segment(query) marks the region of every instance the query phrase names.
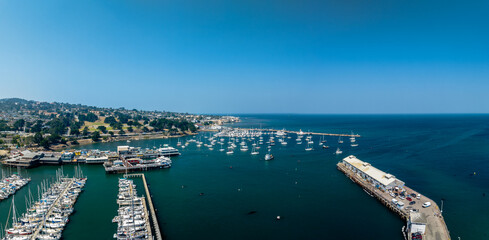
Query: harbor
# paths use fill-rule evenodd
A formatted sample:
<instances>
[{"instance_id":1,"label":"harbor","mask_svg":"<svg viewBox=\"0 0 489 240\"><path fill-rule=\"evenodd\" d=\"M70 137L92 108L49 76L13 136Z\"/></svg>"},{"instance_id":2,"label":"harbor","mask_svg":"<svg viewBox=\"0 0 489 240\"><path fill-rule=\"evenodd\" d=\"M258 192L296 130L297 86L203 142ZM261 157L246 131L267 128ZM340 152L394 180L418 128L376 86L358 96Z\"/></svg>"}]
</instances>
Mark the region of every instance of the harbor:
<instances>
[{"instance_id":1,"label":"harbor","mask_svg":"<svg viewBox=\"0 0 489 240\"><path fill-rule=\"evenodd\" d=\"M218 196L216 184L224 191L231 190L226 201L237 201L239 205L247 206L240 210L251 219L260 214L259 218L263 222L270 220L288 224L290 221L304 229L297 220L298 212L292 217L288 206L273 207L272 216L266 208L270 207L270 201L258 204L248 197L240 200L241 196L249 193L253 195L263 182L271 183L275 186L288 186L293 191L283 190L272 193L281 199L284 194L293 195L288 201L295 207L311 204L321 212L334 211L326 207L318 207L311 198L311 193L326 202L334 200L337 204L346 199L331 196L318 190L326 187L329 193L339 191L334 186L337 180L328 178L335 175L328 170L339 168L335 159L342 159L355 151L364 151L371 138L358 138L358 134L347 134L340 136L314 135L312 131L292 133L284 130L270 131L249 130L245 128L231 128L215 132L203 132L198 135L169 140L153 141L137 141L119 144L94 145L92 149L74 149L61 153L61 164L66 168L81 166L89 169L90 174L100 176L95 185L88 188L114 188L114 179L141 177L143 184L138 183L140 192L145 191L144 196L139 194L134 207L145 213L133 218L139 220L129 230L158 240L164 230L165 234L174 235L175 224L181 220L172 208L181 209L186 207L175 203L186 192L191 192L183 198L193 201L192 214L200 210L198 203L213 199ZM361 185L361 177L350 176L350 179L360 185L367 194L374 197L403 220L406 227L401 231L402 225L394 226L396 233L404 239L448 239L440 229L447 228L443 218L439 220L433 219L441 212L435 202L409 187L405 186L404 182L386 173L385 175L398 181L394 186L385 185L382 190L376 185L370 187ZM165 162L169 157L154 155L161 148L170 149L179 151L178 158L173 158L164 166L152 165L159 158ZM57 166L46 162L40 167L26 171L43 171ZM165 183L154 189L148 189L146 180ZM202 222L202 217L197 217L198 223L191 221L188 226L203 225L207 227L213 227ZM257 176L246 170L251 168L257 169L257 173L273 173L269 176ZM355 197L355 204L362 207L368 206L368 202ZM100 208L113 204L116 194L110 195L111 203L99 202ZM68 228L80 230L80 221L69 224ZM116 216L120 216L118 209L111 212L109 222ZM161 169L167 167L175 168L170 171L146 171L152 169ZM250 175L233 180L233 176L238 176L245 173ZM217 183L211 179L217 174L221 182ZM179 232L179 236L189 239L184 232ZM315 216L321 222L328 222L320 216ZM264 192L260 192L270 199L275 198ZM325 178L324 185L315 180ZM73 230L69 230L67 236L73 237ZM212 211L219 211L220 206L214 206ZM105 232L105 237L115 235L112 230L109 235ZM225 204L227 209L235 209L235 207ZM425 202L430 202L430 206L423 208ZM239 227L233 226L229 228L241 231ZM164 214L157 215L156 207ZM206 211L206 216L213 215L211 211ZM96 196L108 197L98 192ZM277 172L284 175L277 179ZM346 212L344 205L337 205ZM312 170L314 178L308 177ZM107 180L111 185L101 184ZM316 170L322 173L314 176ZM270 153L274 158L265 157ZM314 171L306 165L314 166ZM259 178L259 182L249 178ZM258 227L250 223L248 227ZM281 202L279 198L272 202ZM131 227L127 221L125 227ZM105 176L99 174L112 173ZM159 199L167 199L162 203ZM220 200L215 204L223 204ZM47 232L39 231L40 235ZM307 173L301 173L307 168ZM277 215L282 218L276 220ZM328 177L321 174L327 173ZM144 233L139 231L144 228ZM383 233L389 232L384 229Z\"/></svg>"},{"instance_id":2,"label":"harbor","mask_svg":"<svg viewBox=\"0 0 489 240\"><path fill-rule=\"evenodd\" d=\"M406 221L406 227L403 227L402 232L406 240L418 239L435 240L441 240L450 239L450 235L440 210L436 202L406 186L404 182L398 179L394 176L377 169L369 164L358 159L354 156L350 155L337 164L338 169L342 172L354 182L364 189L367 194L377 199L388 208L397 214Z\"/></svg>"}]
</instances>

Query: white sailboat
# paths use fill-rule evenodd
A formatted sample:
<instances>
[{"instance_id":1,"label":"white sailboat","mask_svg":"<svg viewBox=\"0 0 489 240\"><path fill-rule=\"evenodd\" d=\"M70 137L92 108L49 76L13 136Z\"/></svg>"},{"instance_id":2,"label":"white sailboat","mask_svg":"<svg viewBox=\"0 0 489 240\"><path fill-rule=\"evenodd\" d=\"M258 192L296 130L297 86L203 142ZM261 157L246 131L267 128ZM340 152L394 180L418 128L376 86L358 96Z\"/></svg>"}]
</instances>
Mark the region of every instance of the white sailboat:
<instances>
[{"instance_id":1,"label":"white sailboat","mask_svg":"<svg viewBox=\"0 0 489 240\"><path fill-rule=\"evenodd\" d=\"M251 155L258 155L259 153L256 149L256 148L254 145L252 149Z\"/></svg>"},{"instance_id":2,"label":"white sailboat","mask_svg":"<svg viewBox=\"0 0 489 240\"><path fill-rule=\"evenodd\" d=\"M309 141L306 149L304 150L309 151L313 150L312 147L311 148Z\"/></svg>"},{"instance_id":3,"label":"white sailboat","mask_svg":"<svg viewBox=\"0 0 489 240\"><path fill-rule=\"evenodd\" d=\"M339 147L338 147L335 153L337 155L339 155L343 153L340 149Z\"/></svg>"}]
</instances>

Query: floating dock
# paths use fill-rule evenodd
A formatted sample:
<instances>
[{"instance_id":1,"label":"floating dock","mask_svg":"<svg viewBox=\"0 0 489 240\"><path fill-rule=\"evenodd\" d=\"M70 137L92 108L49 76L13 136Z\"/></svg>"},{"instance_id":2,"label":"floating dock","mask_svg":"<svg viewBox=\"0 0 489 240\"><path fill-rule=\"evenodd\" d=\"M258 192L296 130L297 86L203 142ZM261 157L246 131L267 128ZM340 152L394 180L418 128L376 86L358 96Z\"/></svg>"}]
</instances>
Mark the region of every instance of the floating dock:
<instances>
[{"instance_id":1,"label":"floating dock","mask_svg":"<svg viewBox=\"0 0 489 240\"><path fill-rule=\"evenodd\" d=\"M152 200L152 197L149 191L149 190L146 179L144 174L125 174L124 176L125 178L136 177L141 177L142 179L146 194L146 198L148 201L149 208L155 234L157 240L163 240L156 213Z\"/></svg>"},{"instance_id":2,"label":"floating dock","mask_svg":"<svg viewBox=\"0 0 489 240\"><path fill-rule=\"evenodd\" d=\"M412 240L414 235L421 231L422 239L431 240L450 240L449 232L440 210L436 202L406 186L404 186L404 182L397 179L393 175L385 173L373 167L368 163L359 160L353 156L349 156L337 164L337 168L354 182L364 189L370 196L374 197L387 207L398 215L407 222L407 226L402 228L405 240ZM394 192L401 192L400 189L405 192L407 196L413 195L418 197L413 197L414 204L409 201L394 197L390 194ZM426 207L421 206L426 202L430 202L432 206ZM404 208L404 202L408 203ZM399 184L399 188L395 185Z\"/></svg>"}]
</instances>

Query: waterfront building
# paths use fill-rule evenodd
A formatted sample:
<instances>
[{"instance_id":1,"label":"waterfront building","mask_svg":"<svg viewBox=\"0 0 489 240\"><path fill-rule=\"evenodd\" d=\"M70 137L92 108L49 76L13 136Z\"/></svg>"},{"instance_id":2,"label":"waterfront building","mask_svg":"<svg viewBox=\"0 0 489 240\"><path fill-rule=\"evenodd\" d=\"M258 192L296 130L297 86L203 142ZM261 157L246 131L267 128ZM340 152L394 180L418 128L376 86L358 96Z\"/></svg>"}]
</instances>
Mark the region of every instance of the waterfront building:
<instances>
[{"instance_id":1,"label":"waterfront building","mask_svg":"<svg viewBox=\"0 0 489 240\"><path fill-rule=\"evenodd\" d=\"M383 190L387 190L397 188L403 189L405 183L394 176L394 175L386 173L372 166L370 163L362 161L352 155L350 155L342 160L342 163L349 169L360 176L364 179L371 183L375 187Z\"/></svg>"},{"instance_id":2,"label":"waterfront building","mask_svg":"<svg viewBox=\"0 0 489 240\"><path fill-rule=\"evenodd\" d=\"M426 217L423 213L411 211L409 217L408 224L408 231L412 233L416 233L425 234L426 227L427 221Z\"/></svg>"},{"instance_id":3,"label":"waterfront building","mask_svg":"<svg viewBox=\"0 0 489 240\"><path fill-rule=\"evenodd\" d=\"M61 159L61 155L60 153L52 152L45 152L43 157L40 158L40 164L53 164L57 165L61 164L62 160Z\"/></svg>"},{"instance_id":4,"label":"waterfront building","mask_svg":"<svg viewBox=\"0 0 489 240\"><path fill-rule=\"evenodd\" d=\"M38 165L40 160L44 155L43 153L39 153L28 151L30 150L27 150L20 152L11 156L11 158L7 159L2 163L7 166L18 167L23 167L27 168L34 167Z\"/></svg>"}]
</instances>

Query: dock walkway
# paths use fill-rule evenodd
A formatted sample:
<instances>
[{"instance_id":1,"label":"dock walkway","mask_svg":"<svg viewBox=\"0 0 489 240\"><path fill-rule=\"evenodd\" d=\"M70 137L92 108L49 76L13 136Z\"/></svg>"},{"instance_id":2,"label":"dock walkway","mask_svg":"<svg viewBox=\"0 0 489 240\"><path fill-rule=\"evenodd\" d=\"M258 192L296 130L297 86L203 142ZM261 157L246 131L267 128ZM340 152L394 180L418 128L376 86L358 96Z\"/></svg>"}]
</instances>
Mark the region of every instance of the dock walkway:
<instances>
[{"instance_id":1,"label":"dock walkway","mask_svg":"<svg viewBox=\"0 0 489 240\"><path fill-rule=\"evenodd\" d=\"M136 177L141 177L142 179L146 194L146 199L148 200L148 204L150 209L150 214L151 216L156 237L157 240L163 240L160 228L158 222L155 210L149 190L146 179L144 174L138 173L140 174L125 174L124 176L125 178Z\"/></svg>"},{"instance_id":2,"label":"dock walkway","mask_svg":"<svg viewBox=\"0 0 489 240\"><path fill-rule=\"evenodd\" d=\"M450 235L442 215L436 202L421 194L420 195L420 199L415 199L417 203L410 205L410 209L403 208L403 209L398 208L392 201L392 197L388 193L376 188L364 179L347 168L342 162L337 164L338 169L367 192L371 194L383 204L402 218L407 222L409 219L411 208L416 210L426 216L426 231L423 239L430 240L450 240ZM403 188L409 193L420 194L416 191L406 186ZM421 205L425 202L431 202L433 206L424 209ZM406 239L411 240L411 236L408 234Z\"/></svg>"}]
</instances>

